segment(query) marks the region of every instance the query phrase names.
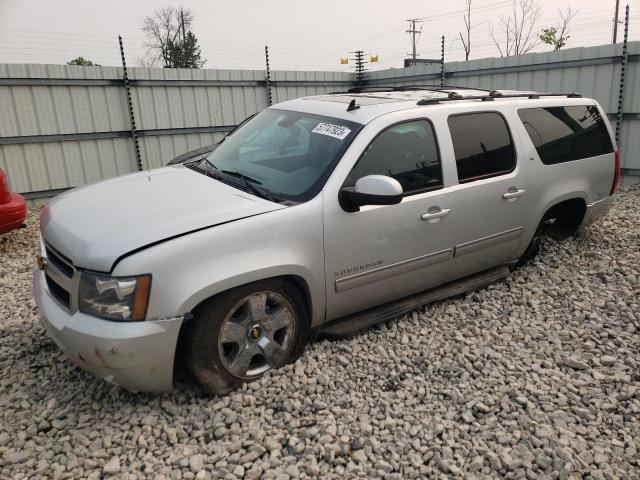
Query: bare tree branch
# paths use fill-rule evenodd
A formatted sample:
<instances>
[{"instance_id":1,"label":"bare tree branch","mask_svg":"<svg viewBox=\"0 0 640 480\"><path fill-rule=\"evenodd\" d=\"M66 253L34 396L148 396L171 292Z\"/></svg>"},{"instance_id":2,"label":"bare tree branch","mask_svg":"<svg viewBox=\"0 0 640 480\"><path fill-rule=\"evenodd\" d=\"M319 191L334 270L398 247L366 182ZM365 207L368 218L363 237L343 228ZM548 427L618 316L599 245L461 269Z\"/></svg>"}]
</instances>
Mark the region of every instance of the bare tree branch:
<instances>
[{"instance_id":1,"label":"bare tree branch","mask_svg":"<svg viewBox=\"0 0 640 480\"><path fill-rule=\"evenodd\" d=\"M495 26L491 23L490 30L491 37L501 56L508 56L525 54L541 43L536 29L542 10L540 5L534 0L513 0L510 16L506 17L501 15L498 21L498 34L497 36ZM498 37L501 33L502 38Z\"/></svg>"},{"instance_id":2,"label":"bare tree branch","mask_svg":"<svg viewBox=\"0 0 640 480\"><path fill-rule=\"evenodd\" d=\"M567 5L565 13L559 9L558 12L562 20L562 24L560 30L559 39L563 40L563 44L565 44L569 37L568 32L568 28L569 24L573 18L577 15L578 11L572 9L570 5Z\"/></svg>"},{"instance_id":3,"label":"bare tree branch","mask_svg":"<svg viewBox=\"0 0 640 480\"><path fill-rule=\"evenodd\" d=\"M466 13L463 18L464 19L466 34L466 42L461 31L459 35L462 42L465 53L465 60L468 62L471 48L471 35L470 37L471 29L471 0L466 0Z\"/></svg>"},{"instance_id":4,"label":"bare tree branch","mask_svg":"<svg viewBox=\"0 0 640 480\"><path fill-rule=\"evenodd\" d=\"M569 29L569 25L573 18L577 15L578 11L572 9L568 4L565 11L558 9L558 15L562 21L559 25L547 27L542 29L538 36L541 41L552 46L555 51L559 50L566 45L570 36L568 33Z\"/></svg>"},{"instance_id":5,"label":"bare tree branch","mask_svg":"<svg viewBox=\"0 0 640 480\"><path fill-rule=\"evenodd\" d=\"M493 24L491 24L489 28L492 39L499 52L501 57L505 56L502 49L501 44L496 38L495 33L495 29Z\"/></svg>"},{"instance_id":6,"label":"bare tree branch","mask_svg":"<svg viewBox=\"0 0 640 480\"><path fill-rule=\"evenodd\" d=\"M168 6L155 11L152 15L144 17L142 29L147 38L145 45L149 58L145 61L156 64L161 63L166 67L171 66L170 50L170 46L173 45L181 34L181 22L184 21L185 29L189 30L193 22L193 15L191 11L182 7L176 8Z\"/></svg>"}]
</instances>

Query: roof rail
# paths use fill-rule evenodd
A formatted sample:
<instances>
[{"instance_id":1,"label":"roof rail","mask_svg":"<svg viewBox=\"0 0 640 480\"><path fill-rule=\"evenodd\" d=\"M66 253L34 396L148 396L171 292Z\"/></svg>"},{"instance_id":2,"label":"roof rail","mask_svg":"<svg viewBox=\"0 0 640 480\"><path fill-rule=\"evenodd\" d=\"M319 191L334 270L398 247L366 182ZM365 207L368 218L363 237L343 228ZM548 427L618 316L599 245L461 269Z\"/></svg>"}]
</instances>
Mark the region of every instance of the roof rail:
<instances>
[{"instance_id":1,"label":"roof rail","mask_svg":"<svg viewBox=\"0 0 640 480\"><path fill-rule=\"evenodd\" d=\"M480 95L464 96L456 92L449 92L448 96L443 98L428 98L422 99L417 102L417 105L430 105L448 101L471 100L492 101L496 98L519 98L538 99L547 96L551 97L564 96L568 98L582 98L582 95L577 93L546 93L542 92L528 93L502 93L496 90L492 90L486 95Z\"/></svg>"}]
</instances>

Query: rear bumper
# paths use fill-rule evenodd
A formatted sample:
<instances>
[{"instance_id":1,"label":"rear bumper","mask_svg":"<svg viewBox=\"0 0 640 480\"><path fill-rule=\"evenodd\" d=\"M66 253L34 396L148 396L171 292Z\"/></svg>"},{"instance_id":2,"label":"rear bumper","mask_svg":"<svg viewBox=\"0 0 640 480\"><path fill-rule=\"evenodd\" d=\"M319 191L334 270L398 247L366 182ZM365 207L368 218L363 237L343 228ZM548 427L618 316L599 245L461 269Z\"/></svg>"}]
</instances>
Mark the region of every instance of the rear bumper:
<instances>
[{"instance_id":1,"label":"rear bumper","mask_svg":"<svg viewBox=\"0 0 640 480\"><path fill-rule=\"evenodd\" d=\"M173 385L173 367L178 335L184 317L142 322L118 322L105 320L79 312L72 314L54 300L47 290L44 273L36 268L33 272L33 285L34 293L42 318L43 323L49 335L74 364L110 382L132 391L144 391L159 392L172 390Z\"/></svg>"},{"instance_id":2,"label":"rear bumper","mask_svg":"<svg viewBox=\"0 0 640 480\"><path fill-rule=\"evenodd\" d=\"M9 203L0 204L0 235L11 231L21 226L25 220L27 212L26 202L23 196L16 193L11 193Z\"/></svg>"},{"instance_id":3,"label":"rear bumper","mask_svg":"<svg viewBox=\"0 0 640 480\"><path fill-rule=\"evenodd\" d=\"M587 226L603 218L609 211L614 202L615 196L611 195L588 205L587 206L586 212L581 226Z\"/></svg>"}]
</instances>

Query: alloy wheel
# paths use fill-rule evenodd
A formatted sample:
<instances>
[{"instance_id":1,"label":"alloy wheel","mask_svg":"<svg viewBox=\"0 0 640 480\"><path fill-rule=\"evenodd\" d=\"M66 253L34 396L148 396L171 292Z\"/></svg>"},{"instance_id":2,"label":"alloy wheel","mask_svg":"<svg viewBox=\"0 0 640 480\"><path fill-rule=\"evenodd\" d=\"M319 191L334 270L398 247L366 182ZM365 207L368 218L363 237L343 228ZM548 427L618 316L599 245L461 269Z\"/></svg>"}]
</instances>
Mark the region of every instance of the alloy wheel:
<instances>
[{"instance_id":1,"label":"alloy wheel","mask_svg":"<svg viewBox=\"0 0 640 480\"><path fill-rule=\"evenodd\" d=\"M221 325L218 337L218 349L220 360L227 372L237 378L248 379L258 377L268 370L280 366L286 359L296 338L296 316L293 308L284 296L274 292L256 292L237 302L227 315Z\"/></svg>"}]
</instances>

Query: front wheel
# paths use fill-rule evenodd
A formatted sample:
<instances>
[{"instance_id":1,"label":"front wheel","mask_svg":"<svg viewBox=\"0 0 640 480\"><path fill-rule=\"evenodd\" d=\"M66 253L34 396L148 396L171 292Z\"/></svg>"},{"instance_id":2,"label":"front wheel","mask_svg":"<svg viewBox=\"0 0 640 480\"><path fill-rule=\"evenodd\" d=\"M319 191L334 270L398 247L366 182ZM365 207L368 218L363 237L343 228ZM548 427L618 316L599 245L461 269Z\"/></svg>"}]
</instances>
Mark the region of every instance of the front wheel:
<instances>
[{"instance_id":1,"label":"front wheel","mask_svg":"<svg viewBox=\"0 0 640 480\"><path fill-rule=\"evenodd\" d=\"M185 354L188 365L201 384L210 394L225 395L242 382L257 379L266 372L296 359L303 350L308 331L308 323L303 301L296 288L281 279L271 279L236 288L211 298L195 309L193 323L188 334Z\"/></svg>"}]
</instances>

